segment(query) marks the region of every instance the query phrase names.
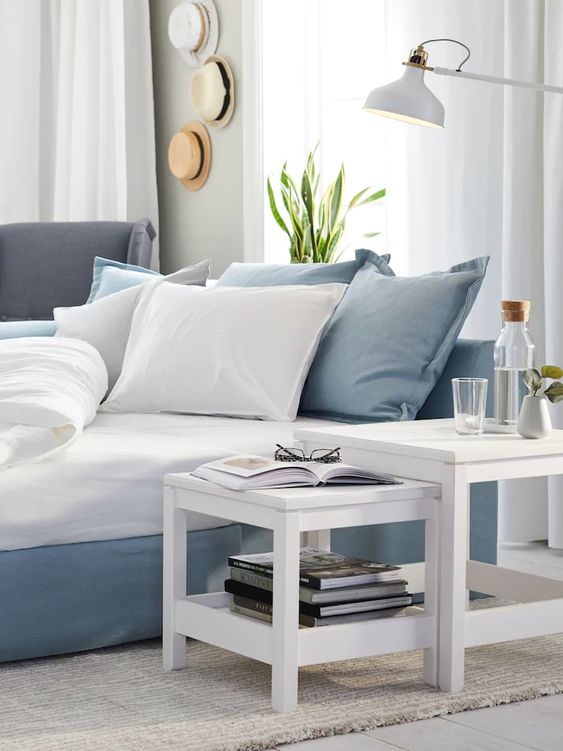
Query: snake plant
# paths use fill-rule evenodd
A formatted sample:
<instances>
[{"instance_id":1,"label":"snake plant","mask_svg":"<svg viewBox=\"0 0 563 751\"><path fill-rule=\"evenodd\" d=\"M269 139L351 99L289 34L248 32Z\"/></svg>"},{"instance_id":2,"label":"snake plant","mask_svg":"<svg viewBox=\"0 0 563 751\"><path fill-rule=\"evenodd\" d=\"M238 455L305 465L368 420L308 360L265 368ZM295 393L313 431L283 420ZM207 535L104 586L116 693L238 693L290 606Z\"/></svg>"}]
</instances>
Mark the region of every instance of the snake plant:
<instances>
[{"instance_id":1,"label":"snake plant","mask_svg":"<svg viewBox=\"0 0 563 751\"><path fill-rule=\"evenodd\" d=\"M369 188L365 188L360 191L345 205L343 196L345 187L345 168L341 166L337 176L321 194L320 187L320 176L315 159L316 147L307 157L299 188L288 172L286 162L281 169L279 189L286 215L284 219L278 207L271 182L268 177L267 188L270 208L276 222L288 237L291 263L335 262L340 255L339 248L345 230L347 216L351 210L374 202L385 196L385 188L371 193ZM365 233L364 237L375 237L379 232Z\"/></svg>"}]
</instances>

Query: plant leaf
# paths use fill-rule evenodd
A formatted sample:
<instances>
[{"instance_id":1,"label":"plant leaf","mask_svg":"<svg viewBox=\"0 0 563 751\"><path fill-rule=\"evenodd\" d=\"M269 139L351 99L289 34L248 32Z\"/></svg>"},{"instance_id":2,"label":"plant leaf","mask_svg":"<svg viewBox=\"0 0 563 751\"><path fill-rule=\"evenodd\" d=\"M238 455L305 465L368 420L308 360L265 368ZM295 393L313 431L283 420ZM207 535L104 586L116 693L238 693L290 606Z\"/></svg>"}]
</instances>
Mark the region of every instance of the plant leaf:
<instances>
[{"instance_id":1,"label":"plant leaf","mask_svg":"<svg viewBox=\"0 0 563 751\"><path fill-rule=\"evenodd\" d=\"M541 374L543 378L559 379L563 377L563 369L557 366L544 365L541 369Z\"/></svg>"},{"instance_id":2,"label":"plant leaf","mask_svg":"<svg viewBox=\"0 0 563 751\"><path fill-rule=\"evenodd\" d=\"M361 200L357 205L362 206L373 202L385 197L386 193L386 189L382 189L375 192Z\"/></svg>"},{"instance_id":3,"label":"plant leaf","mask_svg":"<svg viewBox=\"0 0 563 751\"><path fill-rule=\"evenodd\" d=\"M268 177L267 183L267 187L269 203L272 214L275 220L282 230L290 237L290 232L281 215L277 207L272 187Z\"/></svg>"},{"instance_id":4,"label":"plant leaf","mask_svg":"<svg viewBox=\"0 0 563 751\"><path fill-rule=\"evenodd\" d=\"M311 225L310 225L307 214L303 214L303 231L304 235L303 242L303 259L305 262L317 260L314 258L315 254L312 239Z\"/></svg>"},{"instance_id":5,"label":"plant leaf","mask_svg":"<svg viewBox=\"0 0 563 751\"><path fill-rule=\"evenodd\" d=\"M523 380L528 389L530 393L535 395L538 389L540 388L542 380L542 376L538 370L534 368L530 368L525 371L523 375Z\"/></svg>"},{"instance_id":6,"label":"plant leaf","mask_svg":"<svg viewBox=\"0 0 563 751\"><path fill-rule=\"evenodd\" d=\"M355 195L353 196L348 205L349 209L355 206L358 202L364 195L369 189L369 187L366 187L361 190Z\"/></svg>"},{"instance_id":7,"label":"plant leaf","mask_svg":"<svg viewBox=\"0 0 563 751\"><path fill-rule=\"evenodd\" d=\"M370 238L375 237L381 234L380 232L367 232L369 233L364 233L363 236L365 238Z\"/></svg>"},{"instance_id":8,"label":"plant leaf","mask_svg":"<svg viewBox=\"0 0 563 751\"><path fill-rule=\"evenodd\" d=\"M314 199L310 176L307 170L305 170L302 177L301 190L301 196L308 220L308 225L310 240L310 245L313 257L315 255L316 247L316 238L314 232Z\"/></svg>"},{"instance_id":9,"label":"plant leaf","mask_svg":"<svg viewBox=\"0 0 563 751\"><path fill-rule=\"evenodd\" d=\"M281 182L288 191L292 196L292 198L298 202L300 201L300 196L296 186L293 180L287 171L286 167L287 163L285 163L282 169L282 172L280 178Z\"/></svg>"},{"instance_id":10,"label":"plant leaf","mask_svg":"<svg viewBox=\"0 0 563 751\"><path fill-rule=\"evenodd\" d=\"M330 219L331 231L338 221L342 204L344 184L345 177L344 166L342 165L337 176L331 196L330 207Z\"/></svg>"},{"instance_id":11,"label":"plant leaf","mask_svg":"<svg viewBox=\"0 0 563 751\"><path fill-rule=\"evenodd\" d=\"M326 247L325 254L325 262L331 263L335 255L336 250L341 239L344 231L344 226L340 223L335 229L328 242Z\"/></svg>"},{"instance_id":12,"label":"plant leaf","mask_svg":"<svg viewBox=\"0 0 563 751\"><path fill-rule=\"evenodd\" d=\"M544 392L545 396L549 399L549 401L555 404L560 403L563 399L563 384L555 380Z\"/></svg>"}]
</instances>

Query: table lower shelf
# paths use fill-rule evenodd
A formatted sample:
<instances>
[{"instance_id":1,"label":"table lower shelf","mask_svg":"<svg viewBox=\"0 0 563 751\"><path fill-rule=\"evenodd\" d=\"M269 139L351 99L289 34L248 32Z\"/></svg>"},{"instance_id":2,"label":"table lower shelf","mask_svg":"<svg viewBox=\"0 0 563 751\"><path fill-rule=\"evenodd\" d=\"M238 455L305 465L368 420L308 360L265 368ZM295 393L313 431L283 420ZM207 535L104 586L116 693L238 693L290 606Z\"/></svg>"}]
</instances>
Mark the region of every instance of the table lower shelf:
<instances>
[{"instance_id":1,"label":"table lower shelf","mask_svg":"<svg viewBox=\"0 0 563 751\"><path fill-rule=\"evenodd\" d=\"M302 666L384 654L428 648L435 644L436 618L421 609L413 607L404 615L346 624L298 629L298 664ZM272 660L274 630L271 624L234 613L229 609L230 595L224 592L188 596L175 602L175 626L178 633L269 664Z\"/></svg>"}]
</instances>

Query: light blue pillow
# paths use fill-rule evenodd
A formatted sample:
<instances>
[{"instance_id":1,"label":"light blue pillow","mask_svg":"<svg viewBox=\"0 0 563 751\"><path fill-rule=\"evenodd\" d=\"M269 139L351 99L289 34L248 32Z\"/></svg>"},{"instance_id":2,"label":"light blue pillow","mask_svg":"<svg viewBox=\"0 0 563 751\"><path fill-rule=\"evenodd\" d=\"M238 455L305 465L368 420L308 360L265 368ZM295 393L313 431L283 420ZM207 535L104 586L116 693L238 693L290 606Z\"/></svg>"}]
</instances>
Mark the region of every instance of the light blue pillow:
<instances>
[{"instance_id":1,"label":"light blue pillow","mask_svg":"<svg viewBox=\"0 0 563 751\"><path fill-rule=\"evenodd\" d=\"M135 265L99 257L95 257L93 271L93 280L87 304L106 296L130 287L139 285L147 281L147 275L162 276L157 272Z\"/></svg>"},{"instance_id":2,"label":"light blue pillow","mask_svg":"<svg viewBox=\"0 0 563 751\"><path fill-rule=\"evenodd\" d=\"M0 340L5 339L9 339L23 337L31 337L54 336L57 327L55 321L51 320L25 320L21 321L4 321L0 322Z\"/></svg>"},{"instance_id":3,"label":"light blue pillow","mask_svg":"<svg viewBox=\"0 0 563 751\"><path fill-rule=\"evenodd\" d=\"M460 331L481 286L489 259L482 257L454 266L447 271L416 277L402 277L382 275L377 258L367 257L355 276L324 334L309 374L302 396L300 411L305 414L354 423L406 420L414 419L443 371Z\"/></svg>"},{"instance_id":4,"label":"light blue pillow","mask_svg":"<svg viewBox=\"0 0 563 751\"><path fill-rule=\"evenodd\" d=\"M293 285L312 285L330 283L341 283L350 284L358 269L365 261L366 257L373 257L378 259L382 269L381 273L393 274L388 265L390 255L381 256L369 250L356 250L356 260L326 264L321 263L303 264L273 264L251 263L232 263L218 280L215 286L252 287L259 287Z\"/></svg>"}]
</instances>

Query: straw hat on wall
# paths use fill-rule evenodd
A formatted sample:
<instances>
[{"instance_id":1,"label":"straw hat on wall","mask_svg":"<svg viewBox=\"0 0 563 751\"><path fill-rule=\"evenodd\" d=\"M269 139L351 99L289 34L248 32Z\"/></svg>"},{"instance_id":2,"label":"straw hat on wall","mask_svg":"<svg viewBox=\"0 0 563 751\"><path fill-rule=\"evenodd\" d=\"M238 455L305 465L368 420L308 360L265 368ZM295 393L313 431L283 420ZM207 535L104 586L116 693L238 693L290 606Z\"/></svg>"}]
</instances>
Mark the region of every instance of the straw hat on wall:
<instances>
[{"instance_id":1,"label":"straw hat on wall","mask_svg":"<svg viewBox=\"0 0 563 751\"><path fill-rule=\"evenodd\" d=\"M223 57L212 55L205 62L203 66L193 72L190 83L190 98L192 106L195 111L207 125L219 128L224 127L230 120L233 114L235 101L234 78L231 67Z\"/></svg>"},{"instance_id":2,"label":"straw hat on wall","mask_svg":"<svg viewBox=\"0 0 563 751\"><path fill-rule=\"evenodd\" d=\"M172 138L169 145L168 154L169 167L173 175L180 180L189 191L196 191L201 189L207 180L211 163L211 143L208 131L202 123L197 121L193 121L185 124Z\"/></svg>"}]
</instances>

